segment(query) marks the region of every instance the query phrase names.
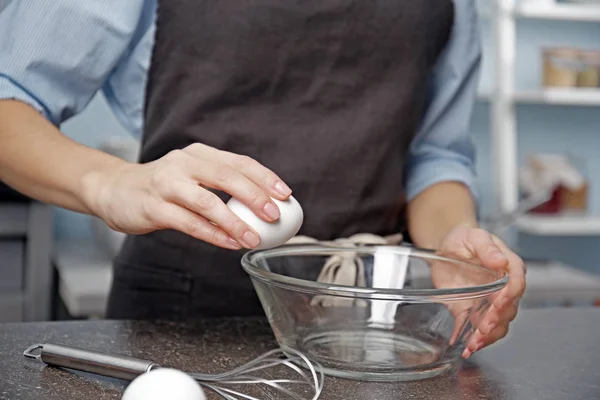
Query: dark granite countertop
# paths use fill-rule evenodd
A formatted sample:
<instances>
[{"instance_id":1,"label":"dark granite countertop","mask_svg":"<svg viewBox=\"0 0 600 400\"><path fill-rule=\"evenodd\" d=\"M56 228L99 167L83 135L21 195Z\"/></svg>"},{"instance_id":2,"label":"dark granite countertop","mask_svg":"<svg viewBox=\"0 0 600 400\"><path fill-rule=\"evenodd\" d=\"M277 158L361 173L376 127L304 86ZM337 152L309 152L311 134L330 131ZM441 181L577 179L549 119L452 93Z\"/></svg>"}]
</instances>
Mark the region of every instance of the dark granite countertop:
<instances>
[{"instance_id":1,"label":"dark granite countertop","mask_svg":"<svg viewBox=\"0 0 600 400\"><path fill-rule=\"evenodd\" d=\"M46 367L41 362L25 359L22 355L24 348L36 343L51 342L135 356L185 370L216 372L231 368L275 346L269 327L260 319L220 320L216 319L185 323L164 323L97 321L12 324L0 324L0 399L12 400L19 399L69 400L74 399L119 399L126 382ZM322 399L360 400L365 399L387 400L396 399L427 400L463 399L468 400L499 399L548 400L600 399L600 309L575 309L524 310L514 323L507 339L482 351L463 364L458 373L412 383L369 383L338 379L326 378Z\"/></svg>"}]
</instances>

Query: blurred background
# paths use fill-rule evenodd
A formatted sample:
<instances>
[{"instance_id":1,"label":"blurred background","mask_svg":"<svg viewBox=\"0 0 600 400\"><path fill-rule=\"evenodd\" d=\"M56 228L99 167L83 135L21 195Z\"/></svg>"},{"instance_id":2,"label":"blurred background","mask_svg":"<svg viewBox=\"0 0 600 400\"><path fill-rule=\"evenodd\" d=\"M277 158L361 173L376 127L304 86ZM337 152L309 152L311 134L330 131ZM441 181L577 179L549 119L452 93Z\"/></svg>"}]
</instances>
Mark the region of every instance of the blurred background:
<instances>
[{"instance_id":1,"label":"blurred background","mask_svg":"<svg viewBox=\"0 0 600 400\"><path fill-rule=\"evenodd\" d=\"M484 55L479 93L472 119L472 134L478 153L477 163L482 223L502 237L526 260L528 267L528 287L522 307L587 307L600 305L600 173L600 19L600 0L477 0ZM96 219L29 201L3 186L0 192L0 322L102 317L112 276L111 261L123 238ZM102 95L98 94L84 112L62 125L63 132L78 141L132 161L136 161L138 141L120 125L111 112ZM0 0L0 9L9 2Z\"/></svg>"}]
</instances>

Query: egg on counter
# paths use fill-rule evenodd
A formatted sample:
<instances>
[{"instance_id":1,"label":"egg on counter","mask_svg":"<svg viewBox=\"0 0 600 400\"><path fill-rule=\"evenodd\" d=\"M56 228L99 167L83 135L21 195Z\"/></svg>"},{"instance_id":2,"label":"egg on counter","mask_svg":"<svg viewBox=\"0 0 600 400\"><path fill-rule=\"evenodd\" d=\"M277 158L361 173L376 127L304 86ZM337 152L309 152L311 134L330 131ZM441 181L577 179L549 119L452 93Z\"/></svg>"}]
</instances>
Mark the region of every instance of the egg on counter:
<instances>
[{"instance_id":1,"label":"egg on counter","mask_svg":"<svg viewBox=\"0 0 600 400\"><path fill-rule=\"evenodd\" d=\"M204 392L198 383L189 375L179 370L167 368L159 368L150 371L139 376L128 385L122 396L122 400L206 400Z\"/></svg>"},{"instance_id":2,"label":"egg on counter","mask_svg":"<svg viewBox=\"0 0 600 400\"><path fill-rule=\"evenodd\" d=\"M272 199L280 211L280 218L274 222L267 222L258 217L253 211L240 201L234 198L230 199L227 204L230 210L257 232L261 240L260 244L255 248L258 250L273 248L281 245L285 243L297 234L303 222L303 211L298 201L291 195L287 200L283 201L276 199Z\"/></svg>"}]
</instances>

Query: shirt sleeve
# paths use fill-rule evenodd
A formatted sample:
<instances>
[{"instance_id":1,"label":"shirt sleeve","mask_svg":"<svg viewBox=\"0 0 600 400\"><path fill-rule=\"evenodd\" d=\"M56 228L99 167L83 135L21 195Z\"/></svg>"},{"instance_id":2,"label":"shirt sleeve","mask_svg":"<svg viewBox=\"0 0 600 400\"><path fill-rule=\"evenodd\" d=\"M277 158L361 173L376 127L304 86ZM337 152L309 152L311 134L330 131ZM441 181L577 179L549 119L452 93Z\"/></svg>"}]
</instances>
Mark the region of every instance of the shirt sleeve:
<instances>
[{"instance_id":1,"label":"shirt sleeve","mask_svg":"<svg viewBox=\"0 0 600 400\"><path fill-rule=\"evenodd\" d=\"M434 69L428 105L419 131L411 144L408 157L405 178L406 197L411 200L427 188L437 183L451 181L464 183L477 199L477 192L475 186L475 153L470 134L470 124L478 87L481 58L481 39L476 8L472 1L455 1L455 21L448 44Z\"/></svg>"},{"instance_id":2,"label":"shirt sleeve","mask_svg":"<svg viewBox=\"0 0 600 400\"><path fill-rule=\"evenodd\" d=\"M0 14L0 92L0 99L16 99L29 104L57 126L84 108L103 84L117 64L131 49L131 45L143 8L144 0L38 0L34 1L12 1Z\"/></svg>"}]
</instances>

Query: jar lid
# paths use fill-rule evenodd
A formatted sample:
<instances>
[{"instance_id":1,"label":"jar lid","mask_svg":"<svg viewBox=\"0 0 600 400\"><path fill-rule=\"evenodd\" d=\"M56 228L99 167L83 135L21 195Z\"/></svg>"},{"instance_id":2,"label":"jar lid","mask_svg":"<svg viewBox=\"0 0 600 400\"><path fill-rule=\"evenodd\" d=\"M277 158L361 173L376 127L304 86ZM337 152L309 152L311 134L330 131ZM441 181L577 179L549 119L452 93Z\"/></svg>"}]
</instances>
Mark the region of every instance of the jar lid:
<instances>
[{"instance_id":1,"label":"jar lid","mask_svg":"<svg viewBox=\"0 0 600 400\"><path fill-rule=\"evenodd\" d=\"M579 56L580 51L579 50L575 48L565 47L554 47L550 48L547 48L543 49L544 56L545 55L550 56L554 56L569 57L578 58Z\"/></svg>"},{"instance_id":2,"label":"jar lid","mask_svg":"<svg viewBox=\"0 0 600 400\"><path fill-rule=\"evenodd\" d=\"M600 51L590 50L583 50L585 51L580 51L579 56L582 61L589 62L599 63L600 61Z\"/></svg>"}]
</instances>

